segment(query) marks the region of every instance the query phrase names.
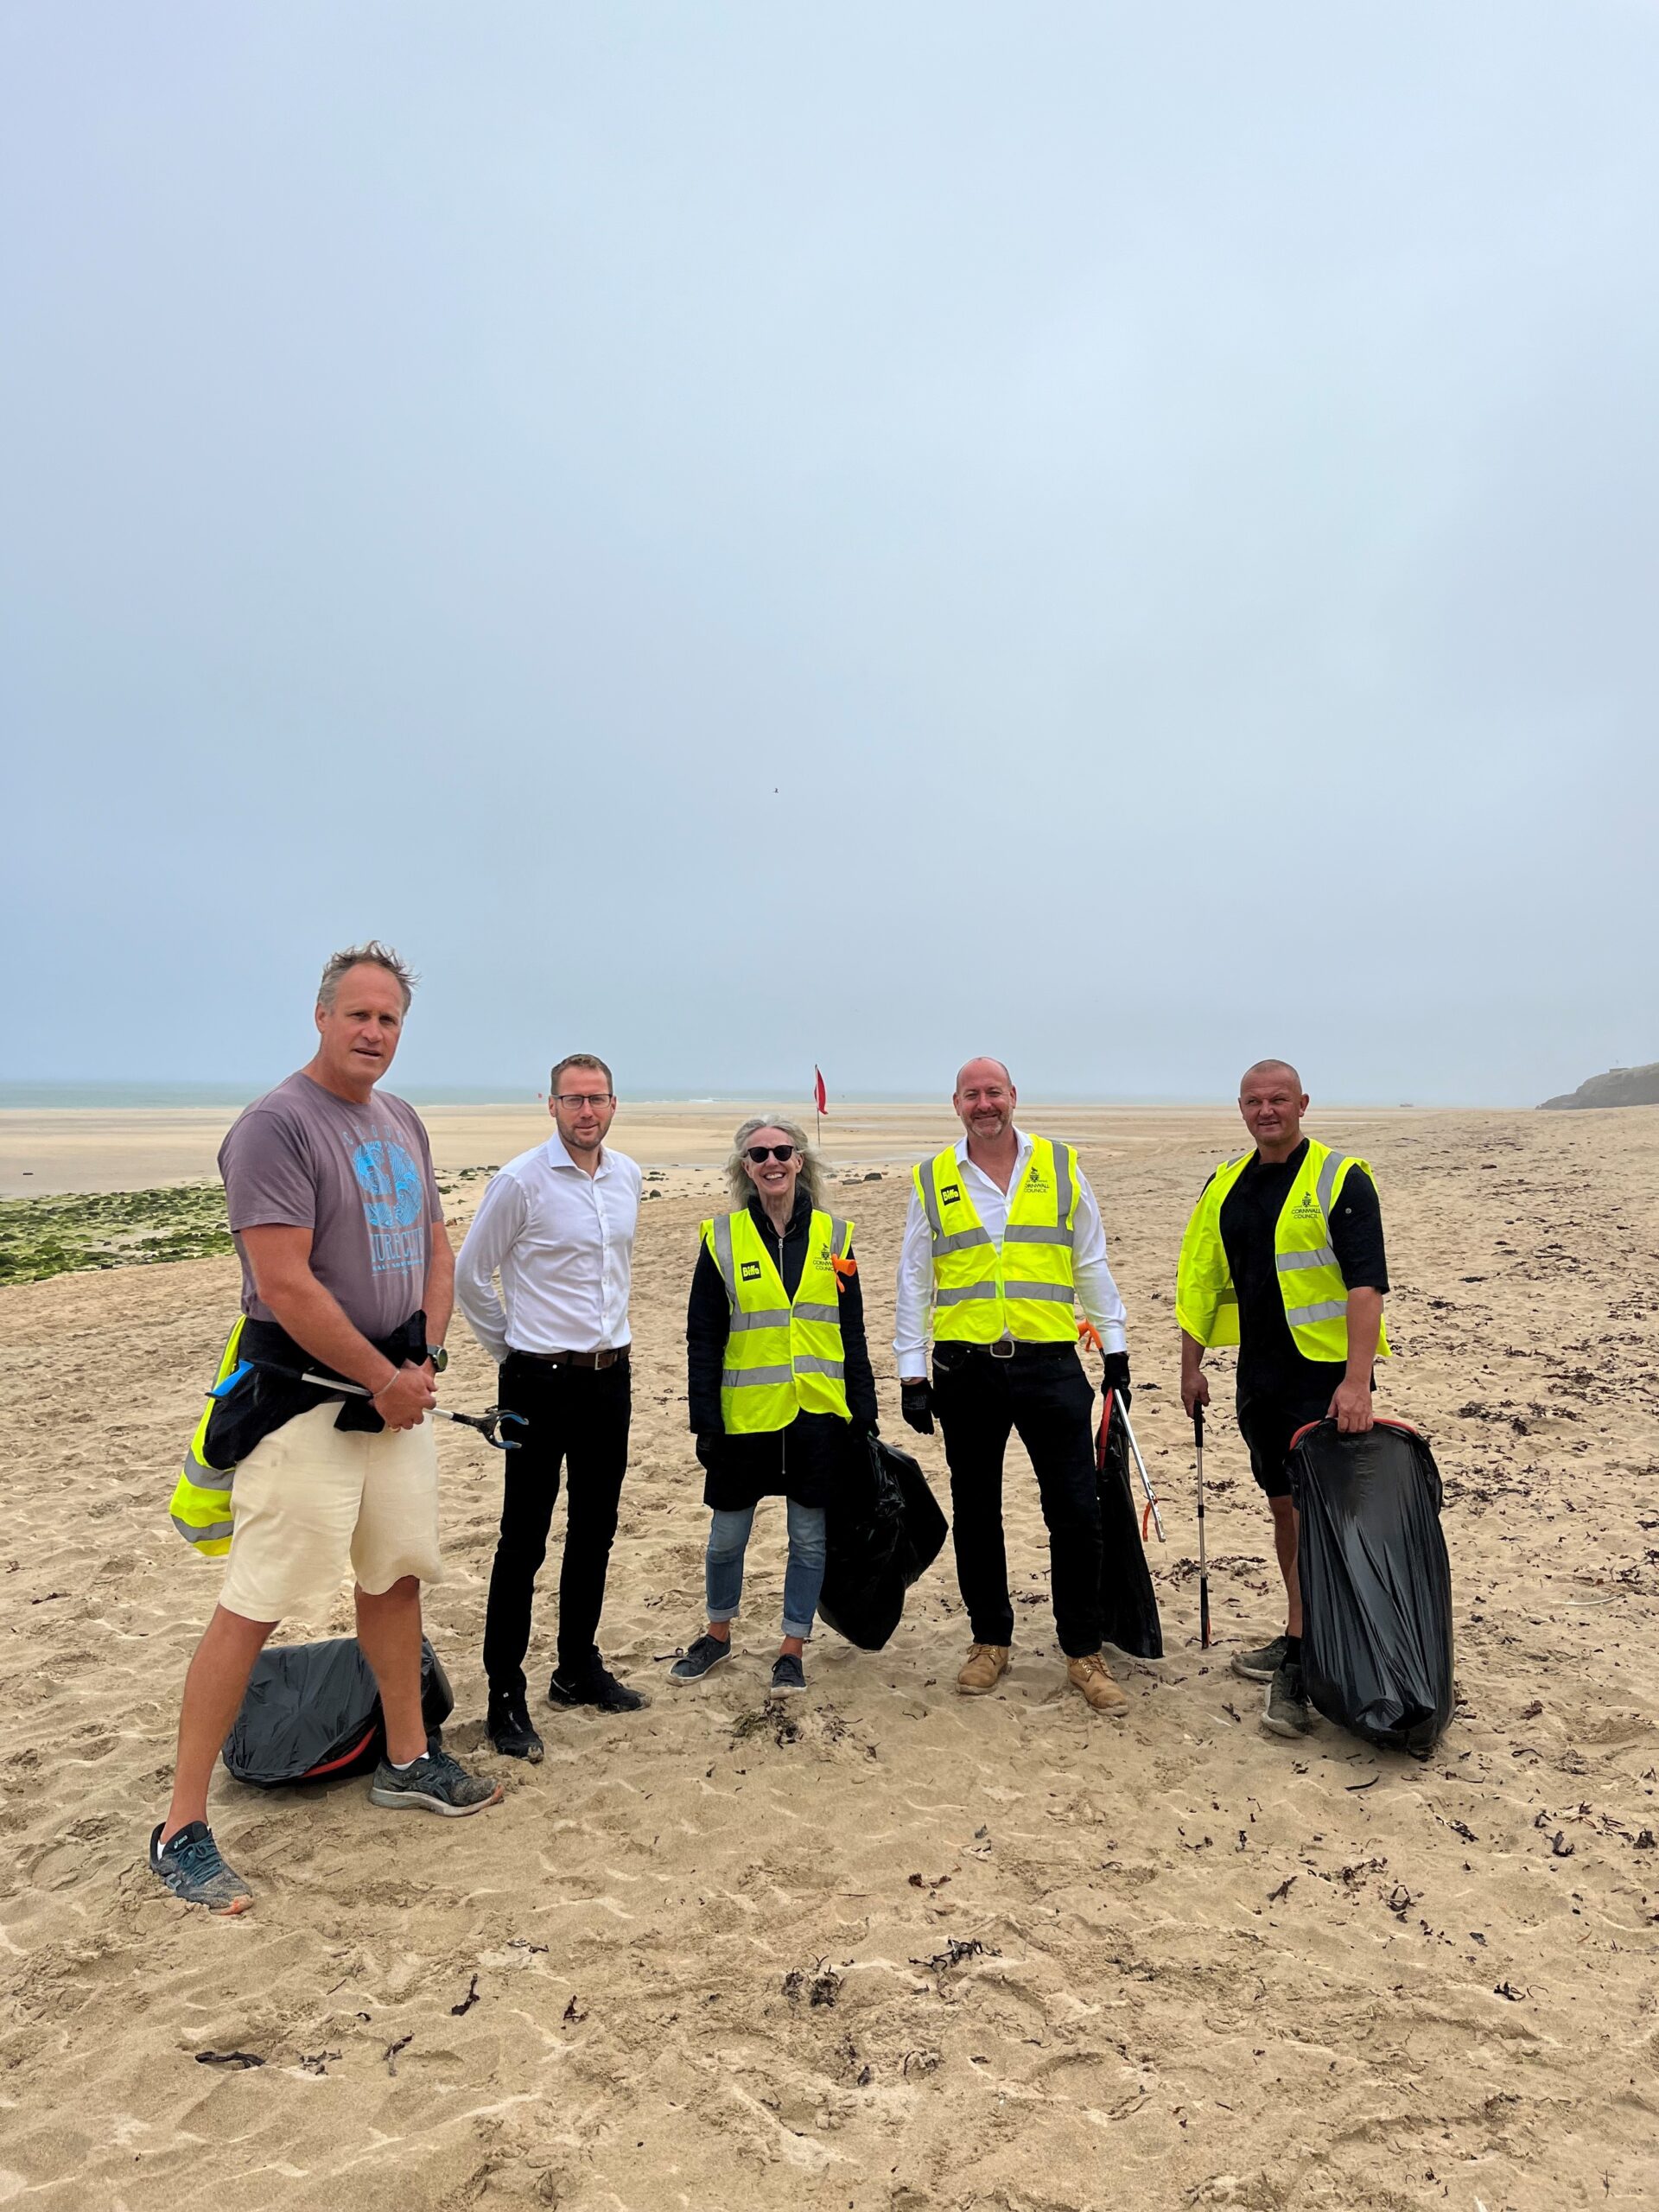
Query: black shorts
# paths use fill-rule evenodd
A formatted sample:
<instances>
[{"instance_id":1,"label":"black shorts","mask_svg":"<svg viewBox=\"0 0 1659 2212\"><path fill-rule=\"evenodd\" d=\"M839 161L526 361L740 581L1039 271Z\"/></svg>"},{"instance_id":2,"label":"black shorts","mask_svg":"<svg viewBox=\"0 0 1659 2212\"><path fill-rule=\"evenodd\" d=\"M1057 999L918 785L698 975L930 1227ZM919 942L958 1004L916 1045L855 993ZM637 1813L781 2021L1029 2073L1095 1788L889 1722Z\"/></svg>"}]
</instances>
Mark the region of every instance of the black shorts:
<instances>
[{"instance_id":1,"label":"black shorts","mask_svg":"<svg viewBox=\"0 0 1659 2212\"><path fill-rule=\"evenodd\" d=\"M1239 1429L1249 1452L1252 1472L1258 1485L1269 1498L1289 1496L1292 1488L1287 1465L1292 1439L1303 1426L1325 1419L1332 1395L1346 1372L1341 1363L1332 1363L1331 1384L1316 1391L1306 1389L1239 1400L1236 1409Z\"/></svg>"}]
</instances>

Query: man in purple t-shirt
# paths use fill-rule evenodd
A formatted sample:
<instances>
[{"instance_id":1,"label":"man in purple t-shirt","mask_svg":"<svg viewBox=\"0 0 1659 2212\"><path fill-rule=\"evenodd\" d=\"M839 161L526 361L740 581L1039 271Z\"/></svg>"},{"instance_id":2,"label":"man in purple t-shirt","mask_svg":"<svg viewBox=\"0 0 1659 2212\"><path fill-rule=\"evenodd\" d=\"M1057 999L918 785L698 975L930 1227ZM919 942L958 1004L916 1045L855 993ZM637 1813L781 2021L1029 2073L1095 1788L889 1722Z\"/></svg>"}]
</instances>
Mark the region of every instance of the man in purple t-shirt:
<instances>
[{"instance_id":1,"label":"man in purple t-shirt","mask_svg":"<svg viewBox=\"0 0 1659 2212\"><path fill-rule=\"evenodd\" d=\"M245 1110L226 1138L219 1159L243 1276L243 1357L256 1362L244 1444L234 1477L231 1548L220 1599L187 1675L171 1808L150 1839L149 1865L175 1895L224 1913L245 1910L251 1892L221 1858L206 1819L213 1764L240 1709L256 1657L283 1617L315 1618L332 1603L348 1560L354 1573L358 1640L375 1674L385 1713L386 1751L369 1792L376 1806L465 1815L499 1802L502 1791L429 1745L421 1706L421 1582L441 1580L433 1426L424 1421L453 1303L454 1262L423 1127L411 1107L374 1089L397 1051L413 980L396 955L376 942L334 955L324 969L315 1013L319 1049L306 1067ZM297 1370L320 1370L362 1386L369 1399L295 1387Z\"/></svg>"}]
</instances>

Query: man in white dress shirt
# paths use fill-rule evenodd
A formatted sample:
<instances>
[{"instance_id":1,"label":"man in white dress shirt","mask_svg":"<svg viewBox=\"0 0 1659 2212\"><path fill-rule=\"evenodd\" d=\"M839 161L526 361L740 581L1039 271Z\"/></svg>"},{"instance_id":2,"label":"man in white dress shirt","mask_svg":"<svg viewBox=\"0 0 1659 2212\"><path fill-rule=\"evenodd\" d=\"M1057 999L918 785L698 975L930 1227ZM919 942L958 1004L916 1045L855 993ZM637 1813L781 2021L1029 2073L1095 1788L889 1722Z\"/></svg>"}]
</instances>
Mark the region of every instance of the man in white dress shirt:
<instances>
[{"instance_id":1,"label":"man in white dress shirt","mask_svg":"<svg viewBox=\"0 0 1659 2212\"><path fill-rule=\"evenodd\" d=\"M567 1524L560 1581L556 1665L548 1691L553 1706L634 1711L648 1701L605 1669L596 1641L626 1458L631 1407L628 1291L641 1185L639 1167L603 1142L616 1110L611 1070L594 1054L569 1054L551 1070L549 1104L556 1131L544 1144L511 1160L492 1181L463 1244L456 1266L456 1301L484 1348L499 1363L499 1403L524 1418L521 1448L505 1455L504 1503L488 1596L483 1657L489 1689L487 1732L497 1751L538 1762L544 1748L528 1715L524 1663L530 1639L533 1587L544 1555L563 1464L567 1471Z\"/></svg>"},{"instance_id":2,"label":"man in white dress shirt","mask_svg":"<svg viewBox=\"0 0 1659 2212\"><path fill-rule=\"evenodd\" d=\"M929 1434L938 1409L950 1469L957 1572L973 1641L957 1683L965 1695L992 1691L1008 1664L1014 1624L1002 1522L1003 1458L1010 1431L1017 1431L1032 1460L1050 1540L1052 1601L1069 1679L1093 1710L1119 1716L1128 1706L1102 1656L1101 1522L1092 1440L1093 1389L1077 1357L1074 1302L1097 1330L1106 1357L1106 1382L1129 1398L1124 1306L1110 1272L1099 1208L1071 1147L1022 1132L1013 1122L1018 1094L1001 1061L976 1058L961 1068L952 1101L966 1136L915 1170L899 1273L895 1347L906 1421ZM932 1386L926 1380L926 1340L931 1318L935 1341Z\"/></svg>"}]
</instances>

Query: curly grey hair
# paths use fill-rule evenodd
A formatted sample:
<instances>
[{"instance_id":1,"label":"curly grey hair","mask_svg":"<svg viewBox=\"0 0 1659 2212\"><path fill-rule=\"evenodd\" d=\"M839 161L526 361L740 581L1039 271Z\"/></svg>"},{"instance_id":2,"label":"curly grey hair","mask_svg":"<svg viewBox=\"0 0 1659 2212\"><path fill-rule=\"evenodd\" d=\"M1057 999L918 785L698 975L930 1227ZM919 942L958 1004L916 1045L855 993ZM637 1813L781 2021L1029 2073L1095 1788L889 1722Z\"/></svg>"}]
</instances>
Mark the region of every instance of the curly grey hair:
<instances>
[{"instance_id":1,"label":"curly grey hair","mask_svg":"<svg viewBox=\"0 0 1659 2212\"><path fill-rule=\"evenodd\" d=\"M794 1122L779 1113L753 1116L743 1122L735 1132L726 1172L734 1211L745 1210L755 1188L747 1171L744 1149L759 1130L778 1128L795 1144L802 1162L798 1187L804 1189L814 1209L828 1211L823 1162L810 1148L804 1131Z\"/></svg>"},{"instance_id":2,"label":"curly grey hair","mask_svg":"<svg viewBox=\"0 0 1659 2212\"><path fill-rule=\"evenodd\" d=\"M359 964L376 966L392 976L400 987L404 1013L409 1008L417 976L391 948L373 938L362 944L348 947L334 954L327 962L318 986L316 1003L324 1009L333 1008L341 978L353 968Z\"/></svg>"}]
</instances>

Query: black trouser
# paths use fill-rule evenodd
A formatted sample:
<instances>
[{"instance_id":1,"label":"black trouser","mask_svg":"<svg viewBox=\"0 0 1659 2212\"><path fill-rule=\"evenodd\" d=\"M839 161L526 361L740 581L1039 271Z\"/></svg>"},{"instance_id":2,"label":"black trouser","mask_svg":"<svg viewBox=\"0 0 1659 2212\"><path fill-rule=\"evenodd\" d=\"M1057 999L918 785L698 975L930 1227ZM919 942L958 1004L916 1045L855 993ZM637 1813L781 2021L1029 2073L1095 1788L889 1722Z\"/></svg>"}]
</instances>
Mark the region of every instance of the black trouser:
<instances>
[{"instance_id":1,"label":"black trouser","mask_svg":"<svg viewBox=\"0 0 1659 2212\"><path fill-rule=\"evenodd\" d=\"M523 1439L519 1449L503 1454L504 1497L499 1534L491 1575L483 1649L484 1669L493 1694L524 1694L534 1585L543 1560L563 1464L568 1463L567 1523L560 1578L557 1649L561 1671L583 1668L594 1651L626 1458L631 1407L630 1370L626 1359L602 1370L550 1365L510 1351L499 1371L499 1403L526 1418L526 1427L503 1431Z\"/></svg>"},{"instance_id":2,"label":"black trouser","mask_svg":"<svg viewBox=\"0 0 1659 2212\"><path fill-rule=\"evenodd\" d=\"M1012 1643L1014 1616L1009 1591L1001 1510L1003 1458L1010 1431L1017 1431L1034 1468L1050 1542L1051 1589L1058 1639L1067 1656L1079 1656L1099 1649L1104 1631L1100 1597L1102 1533L1092 1433L1093 1391L1075 1351L1069 1344L1020 1351L1011 1358L997 1359L981 1348L947 1344L934 1350L934 1405L941 1423L950 1479L957 1580L976 1643L1001 1646Z\"/></svg>"}]
</instances>

